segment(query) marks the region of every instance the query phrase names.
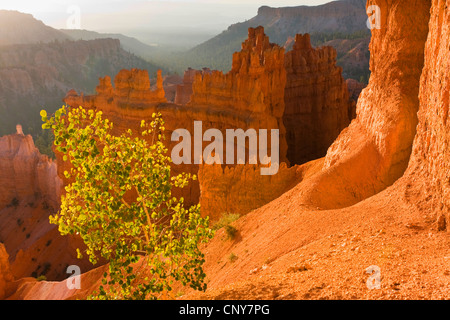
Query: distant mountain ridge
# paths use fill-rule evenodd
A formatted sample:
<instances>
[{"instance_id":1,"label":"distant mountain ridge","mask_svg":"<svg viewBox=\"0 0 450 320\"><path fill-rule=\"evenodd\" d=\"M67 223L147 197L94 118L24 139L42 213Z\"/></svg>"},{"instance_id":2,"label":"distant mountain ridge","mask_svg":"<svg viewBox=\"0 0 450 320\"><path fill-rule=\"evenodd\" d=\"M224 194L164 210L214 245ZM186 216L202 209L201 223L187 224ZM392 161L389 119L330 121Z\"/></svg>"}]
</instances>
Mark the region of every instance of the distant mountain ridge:
<instances>
[{"instance_id":1,"label":"distant mountain ridge","mask_svg":"<svg viewBox=\"0 0 450 320\"><path fill-rule=\"evenodd\" d=\"M259 8L257 16L242 24L252 26L257 24L264 26L272 40L277 43L284 43L288 36L293 36L298 33L314 33L318 32L325 33L340 33L351 34L363 30L367 30L366 23L367 17L365 7L365 0L342 0L327 3L322 5L274 8L265 6ZM239 23L231 26L229 29L238 28Z\"/></svg>"},{"instance_id":2,"label":"distant mountain ridge","mask_svg":"<svg viewBox=\"0 0 450 320\"><path fill-rule=\"evenodd\" d=\"M58 30L46 25L41 21L34 18L32 15L16 11L4 10L0 10L0 46L5 45L24 44L47 43L55 41L68 41L105 39L110 38L119 40L124 50L128 51L141 57L148 57L155 48L143 43L135 38L121 34L103 33L88 30L74 29L62 29Z\"/></svg>"},{"instance_id":3,"label":"distant mountain ridge","mask_svg":"<svg viewBox=\"0 0 450 320\"><path fill-rule=\"evenodd\" d=\"M59 31L66 35L74 40L90 40L110 38L116 39L120 40L120 42L124 50L132 53L144 58L149 56L155 48L140 41L135 38L131 37L121 34L101 33L93 31L88 30L72 29L60 29Z\"/></svg>"},{"instance_id":4,"label":"distant mountain ridge","mask_svg":"<svg viewBox=\"0 0 450 320\"><path fill-rule=\"evenodd\" d=\"M16 11L4 10L0 10L0 45L24 44L37 43L48 43L57 40L59 41L70 40L71 38L59 31L46 25L41 21L36 19L30 14L23 13Z\"/></svg>"}]
</instances>

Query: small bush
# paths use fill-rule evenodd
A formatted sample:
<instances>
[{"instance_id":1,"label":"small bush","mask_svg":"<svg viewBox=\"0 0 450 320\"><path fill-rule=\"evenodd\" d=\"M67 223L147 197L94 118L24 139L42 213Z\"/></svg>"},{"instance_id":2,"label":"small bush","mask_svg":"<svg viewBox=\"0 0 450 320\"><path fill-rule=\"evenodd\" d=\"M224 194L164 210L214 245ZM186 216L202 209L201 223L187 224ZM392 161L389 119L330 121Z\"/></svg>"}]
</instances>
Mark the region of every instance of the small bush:
<instances>
[{"instance_id":1,"label":"small bush","mask_svg":"<svg viewBox=\"0 0 450 320\"><path fill-rule=\"evenodd\" d=\"M232 253L231 253L228 258L228 259L231 263L235 262L238 258L238 256L236 254Z\"/></svg>"},{"instance_id":2,"label":"small bush","mask_svg":"<svg viewBox=\"0 0 450 320\"><path fill-rule=\"evenodd\" d=\"M235 227L231 225L231 223L237 220L240 216L239 214L226 213L214 224L213 229L216 230L223 228L224 228L227 235L228 239L234 239L238 231Z\"/></svg>"},{"instance_id":3,"label":"small bush","mask_svg":"<svg viewBox=\"0 0 450 320\"><path fill-rule=\"evenodd\" d=\"M217 230L228 225L233 222L240 218L240 214L226 213L214 224L213 229L216 230Z\"/></svg>"},{"instance_id":4,"label":"small bush","mask_svg":"<svg viewBox=\"0 0 450 320\"><path fill-rule=\"evenodd\" d=\"M238 230L233 226L229 225L226 225L225 227L225 231L227 235L228 239L232 240L234 239L236 235Z\"/></svg>"},{"instance_id":5,"label":"small bush","mask_svg":"<svg viewBox=\"0 0 450 320\"><path fill-rule=\"evenodd\" d=\"M37 277L37 281L46 281L47 279L45 275L39 275L41 276Z\"/></svg>"}]
</instances>

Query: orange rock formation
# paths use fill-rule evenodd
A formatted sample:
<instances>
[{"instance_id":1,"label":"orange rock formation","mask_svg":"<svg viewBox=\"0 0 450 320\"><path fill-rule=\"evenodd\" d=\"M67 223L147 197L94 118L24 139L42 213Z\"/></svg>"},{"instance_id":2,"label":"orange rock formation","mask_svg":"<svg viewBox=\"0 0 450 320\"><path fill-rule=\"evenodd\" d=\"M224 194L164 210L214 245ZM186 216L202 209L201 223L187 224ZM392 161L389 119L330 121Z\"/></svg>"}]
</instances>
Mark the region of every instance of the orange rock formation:
<instances>
[{"instance_id":1,"label":"orange rock formation","mask_svg":"<svg viewBox=\"0 0 450 320\"><path fill-rule=\"evenodd\" d=\"M404 18L407 3L392 5L391 1L369 1L368 4L375 4L380 6L383 25L394 25L400 21L403 25L397 27L373 29L370 47L372 54L370 64L372 72L368 86L361 93L357 106L357 117L339 136L328 150L322 172L314 177L314 181L305 186L300 195L304 202L326 209L347 207L377 193L394 183L406 170L411 153L417 122L417 112L419 108L419 81L423 66L424 56L424 47L428 32L429 4L425 1L421 1L411 19ZM395 43L394 47L386 43Z\"/></svg>"},{"instance_id":2,"label":"orange rock formation","mask_svg":"<svg viewBox=\"0 0 450 320\"><path fill-rule=\"evenodd\" d=\"M9 264L9 256L3 244L1 242L0 245L0 300L6 298L8 293L8 288L10 285L14 280L14 278L11 272Z\"/></svg>"},{"instance_id":3,"label":"orange rock formation","mask_svg":"<svg viewBox=\"0 0 450 320\"><path fill-rule=\"evenodd\" d=\"M0 138L0 205L1 208L9 204L15 199L20 200L28 197L32 197L37 193L52 202L53 206L59 203L59 191L61 187L61 182L56 173L56 163L47 157L40 154L38 150L34 145L33 139L30 135L24 136L20 127L18 127L18 133L13 135L5 136Z\"/></svg>"},{"instance_id":4,"label":"orange rock formation","mask_svg":"<svg viewBox=\"0 0 450 320\"><path fill-rule=\"evenodd\" d=\"M406 177L417 184L421 182L426 186L418 185L424 193L421 197L433 200L433 208L437 215L440 229L450 231L450 123L449 119L450 63L450 0L433 0L432 3L428 37L425 47L425 60L420 80L418 121L417 132L414 141L413 150ZM427 7L425 2L423 6Z\"/></svg>"},{"instance_id":5,"label":"orange rock formation","mask_svg":"<svg viewBox=\"0 0 450 320\"><path fill-rule=\"evenodd\" d=\"M192 85L195 79L195 74L200 71L191 68L187 68L189 69L185 71L183 79L183 83L177 86L175 98L174 102L175 104L186 105L190 100L193 92L192 89ZM207 71L209 70L205 70L203 71Z\"/></svg>"},{"instance_id":6,"label":"orange rock formation","mask_svg":"<svg viewBox=\"0 0 450 320\"><path fill-rule=\"evenodd\" d=\"M284 65L284 49L270 43L262 28L249 29L249 39L242 44L242 50L233 56L233 69L227 74L217 71L195 72L192 97L186 106L166 103L160 73L158 77L158 88L156 92L151 92L147 72L143 70L123 70L116 76L113 87L109 77L102 78L96 89L98 95L90 96L79 95L73 91L69 92L65 99L66 104L72 106L82 106L99 110L115 124L113 134L119 134L130 128L138 129L142 119L150 120L153 112L161 112L165 123L169 151L179 142L170 142L170 137L173 131L179 128L187 129L193 135L194 121L202 121L204 131L210 128L219 129L225 138L227 129L268 129L280 129L280 162L286 162L287 149L282 118L284 107L284 91L286 76ZM198 182L193 182L193 186L179 193L190 203L197 203L200 195ZM172 171L198 173L198 164L174 166ZM62 173L67 169L68 164L63 162L58 154L58 175L65 181ZM205 141L204 146L210 144ZM270 146L268 152L270 156Z\"/></svg>"},{"instance_id":7,"label":"orange rock formation","mask_svg":"<svg viewBox=\"0 0 450 320\"><path fill-rule=\"evenodd\" d=\"M342 68L335 65L337 54L335 49L331 47L312 48L309 34L297 34L292 50L286 53L285 64L287 75L287 82L285 90L285 111L283 115L283 120L286 130L288 149L288 160L293 164L301 164L325 156L328 148L344 128L348 126L353 117L353 104L349 97L346 83L342 76Z\"/></svg>"},{"instance_id":8,"label":"orange rock formation","mask_svg":"<svg viewBox=\"0 0 450 320\"><path fill-rule=\"evenodd\" d=\"M282 114L282 122L286 128L287 158L291 164L300 164L324 156L328 148L340 133L350 122L355 116L355 104L349 97L347 85L342 76L342 68L336 66L336 50L331 47L312 48L309 34L302 35L298 34L294 41L293 49L285 54L286 83L284 93L285 108ZM201 105L206 103L206 98L200 98L203 92L207 93L208 103L224 104L223 99L228 99L221 91L214 87L201 87L201 81L196 82L197 89L194 97L192 88L196 75L201 79L213 73L207 69L200 71L190 69L185 72L183 85L178 85L175 103L184 105L191 101L191 105ZM261 48L270 44L263 32L263 27L249 33L249 38L261 43ZM229 75L238 70L241 71L241 61L250 61L235 55L232 70ZM239 99L240 93L236 91L233 95L235 99ZM264 73L271 72L266 66ZM261 40L255 40L260 33ZM246 104L256 105L255 101ZM232 105L239 105L235 100ZM214 103L215 95L219 96ZM278 82L278 86L282 86L282 82ZM258 61L256 55L253 61Z\"/></svg>"},{"instance_id":9,"label":"orange rock formation","mask_svg":"<svg viewBox=\"0 0 450 320\"><path fill-rule=\"evenodd\" d=\"M46 156L40 154L30 135L24 135L18 125L18 133L0 138L0 241L4 244L9 255L10 271L15 278L44 275L49 279L58 280L66 278L65 269L66 264L77 263L86 271L93 267L86 260L77 260L75 249L81 245L81 241L72 237L61 237L55 225L50 225L48 216L55 213L60 203L59 197L62 186L62 182L57 174L56 163Z\"/></svg>"}]
</instances>

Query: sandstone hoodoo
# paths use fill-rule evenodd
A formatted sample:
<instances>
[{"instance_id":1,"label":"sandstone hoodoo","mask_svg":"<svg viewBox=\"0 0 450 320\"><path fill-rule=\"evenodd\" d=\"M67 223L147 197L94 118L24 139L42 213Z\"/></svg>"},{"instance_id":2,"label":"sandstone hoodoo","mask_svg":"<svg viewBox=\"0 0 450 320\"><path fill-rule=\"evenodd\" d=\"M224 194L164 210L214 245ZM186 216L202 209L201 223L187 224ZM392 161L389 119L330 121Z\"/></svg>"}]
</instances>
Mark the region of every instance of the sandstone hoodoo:
<instances>
[{"instance_id":1,"label":"sandstone hoodoo","mask_svg":"<svg viewBox=\"0 0 450 320\"><path fill-rule=\"evenodd\" d=\"M81 245L81 241L72 237L61 237L55 225L50 225L48 218L59 207L62 182L58 176L56 162L41 154L35 146L32 137L23 133L22 127L18 125L16 134L0 137L0 240L8 253L8 258L2 258L0 253L0 265L7 260L9 265L9 271L15 279L44 276L50 280L63 280L66 276L64 268L66 264L77 263L85 270L91 269L92 265L85 260L77 260L75 249Z\"/></svg>"},{"instance_id":2,"label":"sandstone hoodoo","mask_svg":"<svg viewBox=\"0 0 450 320\"><path fill-rule=\"evenodd\" d=\"M347 85L342 76L342 68L336 65L337 52L334 48L328 46L315 49L311 46L309 34L297 34L292 50L286 53L285 64L287 75L287 81L285 91L285 111L283 115L283 122L286 128L286 133L288 148L288 160L293 164L300 164L325 156L328 148L344 128L348 126L353 117L354 102L349 98Z\"/></svg>"},{"instance_id":3,"label":"sandstone hoodoo","mask_svg":"<svg viewBox=\"0 0 450 320\"><path fill-rule=\"evenodd\" d=\"M69 92L64 100L68 106L82 106L102 111L115 124L114 133L119 134L130 128L138 130L141 120L149 120L154 112L160 112L165 122L169 152L178 142L170 140L172 133L178 129L186 129L193 135L195 121L202 121L203 132L211 128L220 130L225 138L227 129L258 130L279 130L279 163L287 162L286 156L287 148L282 117L284 110L284 91L286 79L284 64L284 49L276 45L270 43L262 28L250 28L249 39L242 44L242 50L233 56L233 69L227 74L217 71L206 70L188 72L186 78L194 77L191 96L187 105L182 106L166 102L160 72L156 91L151 91L147 72L143 70L123 70L116 76L113 87L109 77L102 78L96 89L97 95L90 96L80 95L73 91ZM198 202L200 195L199 182L194 182L189 189L180 191L189 204ZM183 164L172 167L175 173L184 172L198 173L198 167L193 158L189 164ZM63 173L67 165L57 154L59 176L64 180ZM209 143L204 141L202 151ZM270 146L267 151L271 155Z\"/></svg>"},{"instance_id":4,"label":"sandstone hoodoo","mask_svg":"<svg viewBox=\"0 0 450 320\"><path fill-rule=\"evenodd\" d=\"M286 81L286 72L284 68L284 49L275 44L270 43L262 27L248 29L248 39L242 43L242 50L233 54L232 70L226 74L222 72L205 70L201 73L196 73L192 88L193 93L187 107L192 108L199 107L205 110L221 110L231 115L235 114L245 119L247 123L242 129L252 128L256 130L263 129L280 129L280 142L279 151L281 162L285 161L287 149L285 137L285 130L282 119L285 107L284 98L284 89ZM229 129L222 124L220 128Z\"/></svg>"},{"instance_id":5,"label":"sandstone hoodoo","mask_svg":"<svg viewBox=\"0 0 450 320\"><path fill-rule=\"evenodd\" d=\"M193 92L192 89L192 85L194 81L196 73L200 71L190 68L184 72L183 83L177 86L175 98L174 102L175 104L186 105L190 100ZM202 71L206 72L210 72L209 68Z\"/></svg>"},{"instance_id":6,"label":"sandstone hoodoo","mask_svg":"<svg viewBox=\"0 0 450 320\"><path fill-rule=\"evenodd\" d=\"M266 86L262 88L270 88L278 97L282 94L284 98L284 110L276 111L282 114L282 123L286 129L287 159L292 164L301 164L324 156L328 148L341 132L355 116L355 102L349 96L347 85L342 76L342 68L336 65L336 50L328 46L315 49L311 45L309 34L302 35L298 34L292 50L285 53L284 62L284 67L286 71L286 80L283 94L278 91L284 84L277 79L278 88ZM211 76L212 72L208 69L201 71L190 69L185 72L183 85L178 86L176 103L195 105L210 103L223 104L222 100L230 99L217 88L205 86L201 88L201 81L196 82L197 88L192 89L196 74L202 79ZM249 38L259 43L260 48L270 45L262 27L249 32ZM241 64L242 58L235 54L232 69L229 76L239 71L242 78ZM237 101L230 101L231 107L238 105ZM234 96L239 97L243 95L237 92ZM266 68L265 72L271 74L271 70ZM207 92L207 97L202 97L203 92ZM255 105L257 101L247 103ZM253 61L257 61L258 57L256 55ZM222 88L229 88L228 84ZM250 71L253 76L255 71ZM247 47L244 42L243 48ZM210 82L215 83L216 79ZM260 56L260 60L265 59ZM277 105L282 105L278 101Z\"/></svg>"},{"instance_id":7,"label":"sandstone hoodoo","mask_svg":"<svg viewBox=\"0 0 450 320\"><path fill-rule=\"evenodd\" d=\"M424 47L428 32L429 6L426 1L420 2L420 8L409 18L405 18L405 11L410 9L407 3L393 5L382 1L369 1L367 5L377 5L381 8L382 25L397 24L396 28L384 28L372 30L372 39L370 45L372 55L370 60L371 74L369 84L362 92L358 100L356 119L339 136L329 149L326 155L323 170L313 178L314 183L308 183L299 195L305 203L327 209L344 207L354 204L383 190L392 184L403 175L408 165L417 124L417 112L419 108L419 85L424 59ZM395 42L395 48L384 44Z\"/></svg>"},{"instance_id":8,"label":"sandstone hoodoo","mask_svg":"<svg viewBox=\"0 0 450 320\"><path fill-rule=\"evenodd\" d=\"M0 195L0 208L9 204L15 199L32 197L37 193L47 198L55 207L59 202L59 192L61 185L60 179L56 176L56 163L46 156L41 155L35 146L31 136L23 134L22 127L18 125L16 134L0 137L0 186L1 190Z\"/></svg>"}]
</instances>

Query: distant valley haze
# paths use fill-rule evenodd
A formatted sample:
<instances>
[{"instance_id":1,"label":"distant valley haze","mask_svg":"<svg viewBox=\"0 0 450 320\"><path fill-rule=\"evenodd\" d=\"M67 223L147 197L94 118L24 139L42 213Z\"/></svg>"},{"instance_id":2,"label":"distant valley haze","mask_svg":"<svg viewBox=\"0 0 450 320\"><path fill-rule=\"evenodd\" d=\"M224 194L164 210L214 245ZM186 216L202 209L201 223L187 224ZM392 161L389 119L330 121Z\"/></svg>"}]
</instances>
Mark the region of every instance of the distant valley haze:
<instances>
[{"instance_id":1,"label":"distant valley haze","mask_svg":"<svg viewBox=\"0 0 450 320\"><path fill-rule=\"evenodd\" d=\"M259 7L263 6L280 7L305 5L314 6L330 2L326 0L168 0L164 1L140 0L99 0L95 1L81 0L52 0L36 1L32 0L14 1L0 0L0 9L13 10L31 14L37 19L56 29L67 29L73 21L72 17L76 10L80 11L79 28L104 33L119 33L134 37L147 44L173 47L175 49L187 49L195 46L211 38L224 30L230 25L247 20L255 16Z\"/></svg>"}]
</instances>

